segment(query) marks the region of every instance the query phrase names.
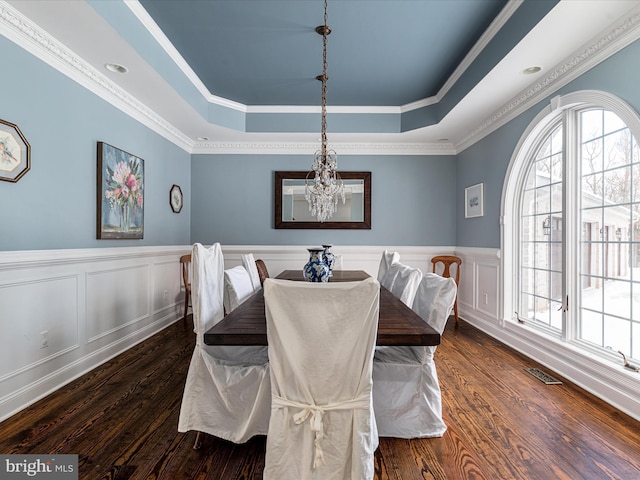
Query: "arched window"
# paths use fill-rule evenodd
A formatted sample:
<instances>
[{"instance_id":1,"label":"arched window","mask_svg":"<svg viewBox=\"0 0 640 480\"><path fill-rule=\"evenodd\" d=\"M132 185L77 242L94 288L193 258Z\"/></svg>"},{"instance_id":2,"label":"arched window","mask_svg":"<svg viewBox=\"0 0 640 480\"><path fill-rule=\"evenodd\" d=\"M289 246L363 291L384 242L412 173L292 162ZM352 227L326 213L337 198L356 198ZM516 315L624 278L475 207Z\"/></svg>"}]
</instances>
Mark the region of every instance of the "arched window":
<instances>
[{"instance_id":1,"label":"arched window","mask_svg":"<svg viewBox=\"0 0 640 480\"><path fill-rule=\"evenodd\" d=\"M629 359L640 360L640 149L638 145L640 117L620 99L602 92L584 91L553 99L550 106L538 115L523 136L511 161L503 194L503 249L506 260L504 264L505 320L525 324L543 334L619 362L621 352Z\"/></svg>"}]
</instances>

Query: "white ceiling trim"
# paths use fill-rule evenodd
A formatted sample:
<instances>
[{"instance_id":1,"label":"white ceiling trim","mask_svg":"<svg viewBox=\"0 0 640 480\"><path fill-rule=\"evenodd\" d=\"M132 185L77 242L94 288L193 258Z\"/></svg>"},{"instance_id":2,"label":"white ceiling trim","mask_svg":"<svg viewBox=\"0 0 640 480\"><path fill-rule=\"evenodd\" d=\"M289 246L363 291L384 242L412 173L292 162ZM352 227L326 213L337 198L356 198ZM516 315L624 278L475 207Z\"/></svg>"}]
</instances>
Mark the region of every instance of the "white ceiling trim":
<instances>
[{"instance_id":1,"label":"white ceiling trim","mask_svg":"<svg viewBox=\"0 0 640 480\"><path fill-rule=\"evenodd\" d=\"M401 114L403 111L401 107L391 106L327 106L327 113L348 114ZM265 113L270 114L274 113L279 114L285 113L290 114L321 113L321 105L313 106L272 106L247 106L246 113Z\"/></svg>"},{"instance_id":2,"label":"white ceiling trim","mask_svg":"<svg viewBox=\"0 0 640 480\"><path fill-rule=\"evenodd\" d=\"M640 38L640 7L631 11L590 43L575 52L558 65L538 82L530 86L492 115L479 124L477 128L456 144L456 150L460 152L469 147L507 123L531 107L540 100L552 94L611 56Z\"/></svg>"},{"instance_id":3,"label":"white ceiling trim","mask_svg":"<svg viewBox=\"0 0 640 480\"><path fill-rule=\"evenodd\" d=\"M138 0L124 0L126 4L142 24L151 34L183 73L209 102L243 112L272 113L313 113L317 111L315 106L282 106L264 105L260 106L243 104L212 94L155 22ZM403 105L390 107L380 106L355 107L345 106L334 107L338 113L402 113L425 107L439 102L460 78L466 70L500 30L521 4L525 0L509 0L509 1L458 66L436 95ZM345 109L343 112L337 109Z\"/></svg>"},{"instance_id":4,"label":"white ceiling trim","mask_svg":"<svg viewBox=\"0 0 640 480\"><path fill-rule=\"evenodd\" d=\"M8 4L0 1L0 33L41 60L70 78L123 112L156 132L186 151L190 151L194 142L171 124L152 110L112 82L104 75L95 69L72 51Z\"/></svg>"},{"instance_id":5,"label":"white ceiling trim","mask_svg":"<svg viewBox=\"0 0 640 480\"><path fill-rule=\"evenodd\" d=\"M222 97L216 96L211 93L185 60L172 43L166 36L138 0L124 0L125 3L142 24L150 33L183 73L208 102L243 112L246 112L247 106L241 103L230 100Z\"/></svg>"},{"instance_id":6,"label":"white ceiling trim","mask_svg":"<svg viewBox=\"0 0 640 480\"><path fill-rule=\"evenodd\" d=\"M195 142L176 128L169 122L112 82L64 45L5 2L0 0L0 33L35 56L189 153L268 153L291 154L315 152L317 145L300 143L210 142ZM457 154L502 126L539 101L557 90L640 37L640 8L631 11L595 41L576 52L537 83L528 88L489 117L467 136L454 144L358 143L335 144L342 154L397 154L410 155ZM331 111L342 113L371 113L367 106L359 112L353 107L332 107ZM522 0L509 2L507 6L515 10ZM127 6L141 6L137 0L126 0ZM383 107L391 109L387 113L397 113L399 107ZM318 112L318 106L312 108L311 112Z\"/></svg>"},{"instance_id":7,"label":"white ceiling trim","mask_svg":"<svg viewBox=\"0 0 640 480\"><path fill-rule=\"evenodd\" d=\"M440 102L449 91L478 56L488 45L493 38L502 28L524 1L525 0L510 0L495 19L494 19L487 29L451 75L436 96L408 104L402 107L404 112L430 105L430 104Z\"/></svg>"},{"instance_id":8,"label":"white ceiling trim","mask_svg":"<svg viewBox=\"0 0 640 480\"><path fill-rule=\"evenodd\" d=\"M265 155L313 155L318 149L319 144L306 142L294 143L280 143L266 142L262 143L250 142L221 143L211 142L198 142L194 147L192 154L254 154L259 153ZM455 148L449 143L366 143L331 143L329 147L339 152L339 156L350 155L456 155Z\"/></svg>"}]
</instances>

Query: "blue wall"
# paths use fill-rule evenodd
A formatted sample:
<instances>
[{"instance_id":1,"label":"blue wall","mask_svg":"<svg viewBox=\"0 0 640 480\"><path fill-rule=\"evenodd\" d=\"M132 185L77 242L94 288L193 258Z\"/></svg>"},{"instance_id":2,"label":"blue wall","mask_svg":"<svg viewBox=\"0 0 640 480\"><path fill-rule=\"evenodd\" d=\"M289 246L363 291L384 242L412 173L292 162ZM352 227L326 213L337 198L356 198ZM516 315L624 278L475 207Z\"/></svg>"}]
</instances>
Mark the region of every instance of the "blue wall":
<instances>
[{"instance_id":1,"label":"blue wall","mask_svg":"<svg viewBox=\"0 0 640 480\"><path fill-rule=\"evenodd\" d=\"M218 241L223 244L292 245L314 245L324 243L348 245L431 245L446 246L455 245L456 177L455 156L339 156L339 171L372 171L372 230L274 230L274 171L302 171L310 169L313 155L194 155L192 161L192 208L191 241L207 244Z\"/></svg>"},{"instance_id":2,"label":"blue wall","mask_svg":"<svg viewBox=\"0 0 640 480\"><path fill-rule=\"evenodd\" d=\"M31 146L31 169L16 183L0 181L0 250L24 250L152 245L189 245L190 200L190 155L0 35L0 48L4 65L11 65L10 71L0 76L0 118L17 125ZM96 240L97 182L97 141L103 141L137 156L145 160L145 227L143 240ZM173 183L180 185L185 195L185 205L181 214L173 214L169 204L169 191Z\"/></svg>"},{"instance_id":3,"label":"blue wall","mask_svg":"<svg viewBox=\"0 0 640 480\"><path fill-rule=\"evenodd\" d=\"M547 106L552 97L582 90L600 90L614 94L629 104L636 111L640 112L640 91L637 80L640 76L640 41L636 41L578 78L546 98L513 120L464 151L457 155L458 168L457 175L457 196L459 200L456 213L457 221L457 246L500 248L500 227L501 195L507 169L517 144L529 124L542 109ZM464 218L464 188L484 181L485 201L485 213L483 217Z\"/></svg>"}]
</instances>

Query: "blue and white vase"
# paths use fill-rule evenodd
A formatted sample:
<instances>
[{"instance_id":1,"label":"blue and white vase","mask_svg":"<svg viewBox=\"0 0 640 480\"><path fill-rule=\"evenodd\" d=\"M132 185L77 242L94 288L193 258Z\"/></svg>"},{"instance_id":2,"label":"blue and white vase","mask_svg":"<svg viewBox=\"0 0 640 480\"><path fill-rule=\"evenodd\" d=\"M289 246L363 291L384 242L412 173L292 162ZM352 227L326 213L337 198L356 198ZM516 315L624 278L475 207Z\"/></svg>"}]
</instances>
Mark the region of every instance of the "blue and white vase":
<instances>
[{"instance_id":1,"label":"blue and white vase","mask_svg":"<svg viewBox=\"0 0 640 480\"><path fill-rule=\"evenodd\" d=\"M335 261L335 257L331 250L332 245L322 245L324 249L323 254L323 259L325 263L329 268L329 276L333 276L333 269Z\"/></svg>"},{"instance_id":2,"label":"blue and white vase","mask_svg":"<svg viewBox=\"0 0 640 480\"><path fill-rule=\"evenodd\" d=\"M310 255L309 261L305 265L303 269L303 274L305 279L310 282L327 282L329 277L329 268L323 259L324 248L308 248Z\"/></svg>"}]
</instances>

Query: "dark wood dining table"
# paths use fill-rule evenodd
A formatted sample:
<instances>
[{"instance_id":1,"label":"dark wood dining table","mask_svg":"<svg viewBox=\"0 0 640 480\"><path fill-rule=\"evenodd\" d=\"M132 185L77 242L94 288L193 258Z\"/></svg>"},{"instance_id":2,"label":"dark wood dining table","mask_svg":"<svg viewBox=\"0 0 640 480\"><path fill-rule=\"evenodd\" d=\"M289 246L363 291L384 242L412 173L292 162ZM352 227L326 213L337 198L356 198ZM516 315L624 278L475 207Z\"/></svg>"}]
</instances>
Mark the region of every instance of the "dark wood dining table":
<instances>
[{"instance_id":1,"label":"dark wood dining table","mask_svg":"<svg viewBox=\"0 0 640 480\"><path fill-rule=\"evenodd\" d=\"M377 345L396 346L415 346L419 345L434 346L440 344L440 335L414 312L387 289L380 286L380 309L378 326ZM208 345L267 345L266 318L263 290L261 289L246 300L238 307L227 315L204 334L204 342ZM366 272L359 270L335 270L329 281L335 282L356 281L363 280L369 276ZM285 270L275 278L289 280L304 281L301 270Z\"/></svg>"}]
</instances>

